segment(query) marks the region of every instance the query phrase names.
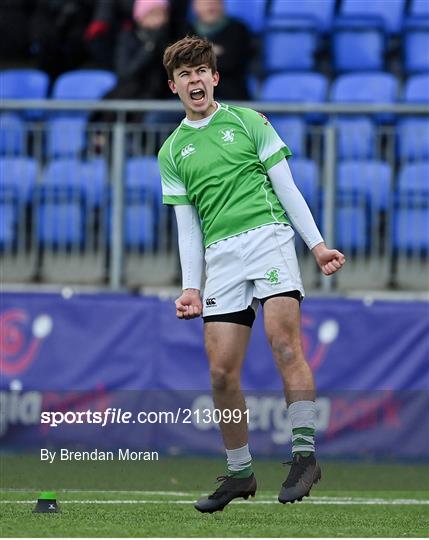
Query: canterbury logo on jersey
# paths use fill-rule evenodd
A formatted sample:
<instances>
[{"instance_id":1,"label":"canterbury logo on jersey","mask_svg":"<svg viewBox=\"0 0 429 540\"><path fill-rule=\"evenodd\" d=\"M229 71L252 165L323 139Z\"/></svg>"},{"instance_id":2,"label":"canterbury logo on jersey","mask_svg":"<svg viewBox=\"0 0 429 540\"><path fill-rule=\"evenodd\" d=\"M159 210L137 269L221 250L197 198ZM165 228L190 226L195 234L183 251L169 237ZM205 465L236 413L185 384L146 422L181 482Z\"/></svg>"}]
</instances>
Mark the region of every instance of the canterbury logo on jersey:
<instances>
[{"instance_id":1,"label":"canterbury logo on jersey","mask_svg":"<svg viewBox=\"0 0 429 540\"><path fill-rule=\"evenodd\" d=\"M212 307L216 306L216 298L206 298L205 303L206 303L206 307Z\"/></svg>"},{"instance_id":2,"label":"canterbury logo on jersey","mask_svg":"<svg viewBox=\"0 0 429 540\"><path fill-rule=\"evenodd\" d=\"M196 151L196 150L193 144L188 144L188 145L184 147L181 151L181 156L184 158L188 157L188 156Z\"/></svg>"}]
</instances>

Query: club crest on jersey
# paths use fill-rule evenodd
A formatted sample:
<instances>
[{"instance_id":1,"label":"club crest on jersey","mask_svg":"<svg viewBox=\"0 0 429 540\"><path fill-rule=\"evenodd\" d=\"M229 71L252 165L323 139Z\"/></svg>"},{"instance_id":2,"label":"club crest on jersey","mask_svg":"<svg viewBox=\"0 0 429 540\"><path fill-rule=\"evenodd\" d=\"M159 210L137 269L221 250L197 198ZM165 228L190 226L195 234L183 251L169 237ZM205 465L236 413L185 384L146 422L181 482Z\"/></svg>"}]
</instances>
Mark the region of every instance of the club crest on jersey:
<instances>
[{"instance_id":1,"label":"club crest on jersey","mask_svg":"<svg viewBox=\"0 0 429 540\"><path fill-rule=\"evenodd\" d=\"M181 155L184 159L185 158L194 153L195 153L196 150L193 144L188 144L188 145L181 149Z\"/></svg>"},{"instance_id":2,"label":"club crest on jersey","mask_svg":"<svg viewBox=\"0 0 429 540\"><path fill-rule=\"evenodd\" d=\"M220 132L222 136L222 140L227 143L232 143L234 142L235 132L234 134L234 129L224 129L226 130L221 129Z\"/></svg>"}]
</instances>

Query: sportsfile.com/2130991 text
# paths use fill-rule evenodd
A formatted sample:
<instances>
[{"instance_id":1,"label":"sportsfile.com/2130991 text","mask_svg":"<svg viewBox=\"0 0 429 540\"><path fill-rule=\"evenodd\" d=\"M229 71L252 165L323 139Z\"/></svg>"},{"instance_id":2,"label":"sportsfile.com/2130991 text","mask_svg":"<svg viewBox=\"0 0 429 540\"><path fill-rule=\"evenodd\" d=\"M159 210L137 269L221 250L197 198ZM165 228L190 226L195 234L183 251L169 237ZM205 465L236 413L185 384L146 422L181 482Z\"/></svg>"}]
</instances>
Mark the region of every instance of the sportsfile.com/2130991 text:
<instances>
[{"instance_id":1,"label":"sportsfile.com/2130991 text","mask_svg":"<svg viewBox=\"0 0 429 540\"><path fill-rule=\"evenodd\" d=\"M45 411L41 412L41 424L47 424L51 427L56 427L64 423L69 424L98 424L102 427L113 424L190 424L207 424L232 423L239 424L243 419L249 424L249 409L244 410L236 409L231 410L227 409L223 410L206 408L202 409L194 409L178 407L175 411L141 411L134 413L118 408L108 408L103 411L94 411L90 410L82 411Z\"/></svg>"}]
</instances>

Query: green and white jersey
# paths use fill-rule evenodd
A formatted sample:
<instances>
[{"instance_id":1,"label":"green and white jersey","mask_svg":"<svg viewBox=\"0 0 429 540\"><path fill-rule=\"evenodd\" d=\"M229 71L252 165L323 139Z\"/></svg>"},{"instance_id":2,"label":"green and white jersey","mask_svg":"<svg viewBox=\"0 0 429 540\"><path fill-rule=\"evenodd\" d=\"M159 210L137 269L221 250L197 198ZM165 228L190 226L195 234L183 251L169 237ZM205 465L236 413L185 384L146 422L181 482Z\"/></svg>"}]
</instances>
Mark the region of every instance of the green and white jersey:
<instances>
[{"instance_id":1,"label":"green and white jersey","mask_svg":"<svg viewBox=\"0 0 429 540\"><path fill-rule=\"evenodd\" d=\"M267 224L276 223L289 223L284 210L273 190L267 174L269 169L291 153L266 118L252 109L218 104L218 108L207 124L199 128L191 127L183 121L163 144L158 156L162 180L163 202L172 205L193 204L200 217L205 247L215 242Z\"/></svg>"}]
</instances>

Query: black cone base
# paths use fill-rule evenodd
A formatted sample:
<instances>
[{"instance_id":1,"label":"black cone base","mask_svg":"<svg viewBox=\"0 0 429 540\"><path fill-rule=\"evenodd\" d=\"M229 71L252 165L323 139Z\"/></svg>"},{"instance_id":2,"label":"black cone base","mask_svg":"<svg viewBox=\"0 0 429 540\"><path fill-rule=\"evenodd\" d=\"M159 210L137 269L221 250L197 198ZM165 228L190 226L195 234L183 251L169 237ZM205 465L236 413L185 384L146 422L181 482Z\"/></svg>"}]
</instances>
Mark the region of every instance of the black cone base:
<instances>
[{"instance_id":1,"label":"black cone base","mask_svg":"<svg viewBox=\"0 0 429 540\"><path fill-rule=\"evenodd\" d=\"M59 506L58 505L56 501L56 499L38 499L37 502L36 506L33 510L33 513L56 513L60 512Z\"/></svg>"}]
</instances>

